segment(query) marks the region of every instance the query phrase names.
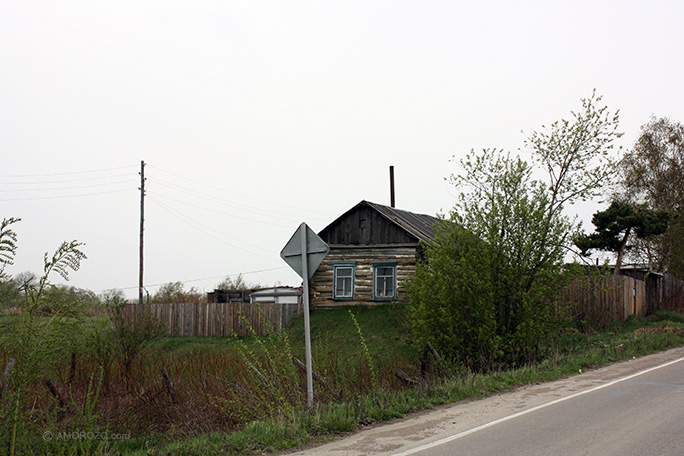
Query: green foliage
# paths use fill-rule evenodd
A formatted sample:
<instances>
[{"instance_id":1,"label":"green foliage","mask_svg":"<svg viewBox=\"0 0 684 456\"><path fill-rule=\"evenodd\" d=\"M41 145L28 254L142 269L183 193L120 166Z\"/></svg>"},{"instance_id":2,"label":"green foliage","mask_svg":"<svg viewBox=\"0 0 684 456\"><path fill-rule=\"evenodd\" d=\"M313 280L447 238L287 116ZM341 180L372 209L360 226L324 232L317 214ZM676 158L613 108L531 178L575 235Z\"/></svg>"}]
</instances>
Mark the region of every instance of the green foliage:
<instances>
[{"instance_id":1,"label":"green foliage","mask_svg":"<svg viewBox=\"0 0 684 456\"><path fill-rule=\"evenodd\" d=\"M550 306L556 292L568 275L562 273L564 256L579 225L564 214L564 206L595 196L615 170L609 155L613 140L622 135L616 131L618 116L597 105L601 98L595 95L582 101L582 110L540 132L533 133L526 141L537 168L520 158L490 148L477 155L474 151L460 161L462 174L451 176L451 182L462 192L449 218L438 226L436 240L425 247L426 263L418 265L415 276L408 285L409 304L408 315L419 343L432 342L440 353L475 370L482 371L508 366L517 366L539 359L544 341L555 327L555 315ZM548 179L544 181L532 177L539 167L547 173Z\"/></svg>"},{"instance_id":2,"label":"green foliage","mask_svg":"<svg viewBox=\"0 0 684 456\"><path fill-rule=\"evenodd\" d=\"M9 276L4 271L6 266L13 264L14 256L16 255L17 245L17 233L10 228L11 225L20 221L22 219L13 218L5 219L0 222L0 280L7 279Z\"/></svg>"},{"instance_id":3,"label":"green foliage","mask_svg":"<svg viewBox=\"0 0 684 456\"><path fill-rule=\"evenodd\" d=\"M368 368L371 373L372 385L375 389L379 386L377 372L375 368L374 362L362 331L361 327L358 322L354 314L350 308L349 310L349 314L353 322L358 334L359 338L367 363Z\"/></svg>"},{"instance_id":4,"label":"green foliage","mask_svg":"<svg viewBox=\"0 0 684 456\"><path fill-rule=\"evenodd\" d=\"M44 290L44 302L49 306L59 306L68 305L80 309L85 309L89 307L98 306L102 303L96 294L92 291L71 286L59 285L53 285Z\"/></svg>"},{"instance_id":5,"label":"green foliage","mask_svg":"<svg viewBox=\"0 0 684 456\"><path fill-rule=\"evenodd\" d=\"M38 278L37 274L30 272L22 272L13 277L6 276L4 279L0 279L0 308L11 309L21 309L25 306L26 302L29 298L29 288L38 283Z\"/></svg>"},{"instance_id":6,"label":"green foliage","mask_svg":"<svg viewBox=\"0 0 684 456\"><path fill-rule=\"evenodd\" d=\"M496 329L496 312L493 302L494 296L492 286L487 286L491 277L483 268L482 260L487 246L456 224L447 223L440 225L433 243L426 245L425 255L428 261L417 265L415 276L407 285L409 304L407 308L414 335L419 346L430 340L442 355L476 369L484 369L492 366L498 357L501 341Z\"/></svg>"},{"instance_id":7,"label":"green foliage","mask_svg":"<svg viewBox=\"0 0 684 456\"><path fill-rule=\"evenodd\" d=\"M626 324L615 322L609 330L587 334L568 329L555 333L545 349L549 356L535 364L527 364L513 370L476 374L466 368L408 389L395 379L394 372L398 366L414 377L417 373L419 353L411 346L397 319L396 305L352 309L376 368L380 387L371 389L364 350L359 343L359 334L347 308L313 313L310 320L314 339L314 368L335 394L328 395L327 388L316 382L317 404L308 411L302 372L292 372L291 353L303 353L303 319L286 329L287 339L279 334L241 338L184 338L154 342L141 354L128 382L114 369L108 392L100 362L93 362L96 353L112 353L95 348L94 335L109 331L109 321L99 320L77 328L72 335L92 329L66 352L76 349L82 362L74 380L60 379L69 368L64 359L42 374L52 379L65 398L66 408L50 395L39 380L22 391L26 408L14 409L15 394L0 401L0 451L8 455L7 440L14 422L18 422L15 454L150 455L260 454L319 442L368 424L467 398L480 398L525 384L556 379L590 368L684 343L684 332L676 314L664 313L648 319L632 318ZM57 436L59 432L103 432L129 435L125 440L41 440L45 430ZM174 404L160 385L159 369L162 365L168 369L179 401ZM243 354L267 380L266 384L244 361ZM226 418L238 416L238 410L261 412L255 414L245 413L241 421ZM6 345L0 346L0 359L5 355ZM362 383L356 379L361 372L366 377ZM267 383L285 382L282 388ZM10 415L19 410L16 421ZM112 343L111 333L104 338Z\"/></svg>"},{"instance_id":8,"label":"green foliage","mask_svg":"<svg viewBox=\"0 0 684 456\"><path fill-rule=\"evenodd\" d=\"M662 321L647 321L643 319L633 319L625 324L616 322L611 330L590 334L567 330L556 333L549 347L552 351L551 356L536 364L523 365L518 368L477 374L464 369L460 374L440 379L425 385L401 390L375 389L346 401L319 403L311 410L297 409L287 420L282 416L251 421L233 432L213 432L196 437L186 438L136 454L168 455L209 454L255 454L271 451L279 451L329 439L331 435L355 431L365 423L401 417L409 413L460 400L481 398L528 384L554 380L578 373L580 369L585 370L684 344L684 332L678 327L662 328ZM326 324L336 321L322 312L312 315L312 324L316 326L318 317L324 318ZM378 316L376 311L359 311L359 319ZM357 339L353 325L346 326L349 340ZM341 320L348 310L330 312ZM659 332L664 329L680 329L676 331ZM382 314L388 316L384 308Z\"/></svg>"},{"instance_id":9,"label":"green foliage","mask_svg":"<svg viewBox=\"0 0 684 456\"><path fill-rule=\"evenodd\" d=\"M55 272L68 281L70 272L78 270L81 262L87 256L79 249L83 244L76 241L62 243L52 256L45 254L43 275L36 281L26 281L23 286L28 298L21 301L22 307L18 320L7 333L0 335L8 357L17 360L8 393L0 402L0 414L5 424L0 432L0 445L10 455L35 451L50 445L36 438L40 431L36 426L36 420L31 418L29 389L35 384L41 381L47 385L51 383L49 376L73 349L77 343L80 325L78 304L66 299L48 301L49 293L52 289L51 276ZM3 221L3 237L12 239L12 243L16 243L16 234L10 233ZM63 398L59 398L58 402L57 415L68 405ZM8 248L6 255L13 255L14 251ZM88 410L81 408L85 415L90 416ZM2 258L7 265L8 256ZM55 419L49 415L44 419Z\"/></svg>"},{"instance_id":10,"label":"green foliage","mask_svg":"<svg viewBox=\"0 0 684 456\"><path fill-rule=\"evenodd\" d=\"M81 261L88 257L79 249L85 244L75 240L70 242L63 242L57 250L53 254L51 258L46 251L44 258L44 273L39 282L40 289L42 289L41 285L48 283L47 278L51 272L55 272L61 276L64 280L69 280L69 275L70 271L79 271Z\"/></svg>"},{"instance_id":11,"label":"green foliage","mask_svg":"<svg viewBox=\"0 0 684 456\"><path fill-rule=\"evenodd\" d=\"M684 173L684 125L666 118L657 118L653 117L649 122L641 127L641 133L632 150L626 153L620 164L620 168L625 196L637 204L643 204L652 209L678 210L684 201L684 183L681 178Z\"/></svg>"},{"instance_id":12,"label":"green foliage","mask_svg":"<svg viewBox=\"0 0 684 456\"><path fill-rule=\"evenodd\" d=\"M635 204L653 210L665 210L675 215L669 226L668 230L663 236L641 240L635 243L635 247L630 253L634 260L649 264L652 269L658 271L666 271L684 280L684 182L681 178L684 174L684 125L666 118L653 118L649 122L641 127L641 133L634 146L625 156L620 164L622 190L621 197Z\"/></svg>"},{"instance_id":13,"label":"green foliage","mask_svg":"<svg viewBox=\"0 0 684 456\"><path fill-rule=\"evenodd\" d=\"M26 298L22 292L20 282L14 278L8 278L4 280L0 280L0 309L5 308L21 308Z\"/></svg>"},{"instance_id":14,"label":"green foliage","mask_svg":"<svg viewBox=\"0 0 684 456\"><path fill-rule=\"evenodd\" d=\"M644 208L636 207L632 204L615 200L605 211L597 211L592 218L592 223L596 226L595 232L588 235L582 234L575 238L574 243L581 251L583 255L588 255L593 249L604 250L617 253L616 270L619 269L624 252L631 247L628 244L632 233L639 239L647 239L664 234L667 230L671 215L668 211L660 210L655 211Z\"/></svg>"},{"instance_id":15,"label":"green foliage","mask_svg":"<svg viewBox=\"0 0 684 456\"><path fill-rule=\"evenodd\" d=\"M183 282L169 282L169 283L162 285L156 293L151 297L151 302L156 303L162 303L166 304L173 303L199 303L206 302L207 298L206 294L201 292L192 286L189 290L185 290Z\"/></svg>"},{"instance_id":16,"label":"green foliage","mask_svg":"<svg viewBox=\"0 0 684 456\"><path fill-rule=\"evenodd\" d=\"M672 322L680 324L684 323L684 314L666 310L659 310L654 313L655 317L660 321Z\"/></svg>"},{"instance_id":17,"label":"green foliage","mask_svg":"<svg viewBox=\"0 0 684 456\"><path fill-rule=\"evenodd\" d=\"M112 351L122 364L125 378L130 378L131 369L136 359L147 349L151 346L152 342L164 336L164 328L154 315L148 312L137 313L131 312L130 306L120 293L105 294L105 306L107 307L111 323L110 328L103 328L103 334L95 336L94 348L100 351L96 355L102 366L106 368L106 354ZM106 346L109 340L113 341L113 347Z\"/></svg>"},{"instance_id":18,"label":"green foliage","mask_svg":"<svg viewBox=\"0 0 684 456\"><path fill-rule=\"evenodd\" d=\"M246 290L262 288L262 286L257 283L247 282L241 273L236 276L226 276L226 278L217 284L216 283L215 289L222 290Z\"/></svg>"},{"instance_id":19,"label":"green foliage","mask_svg":"<svg viewBox=\"0 0 684 456\"><path fill-rule=\"evenodd\" d=\"M217 398L228 417L238 422L266 418L292 418L295 407L301 401L304 389L300 381L293 363L293 356L287 332L272 333L265 336L259 336L254 329L247 318L240 314L239 317L251 333L254 343L248 346L243 339L234 337L240 348L239 353L247 369L242 372L242 383L247 387L230 388L226 398Z\"/></svg>"},{"instance_id":20,"label":"green foliage","mask_svg":"<svg viewBox=\"0 0 684 456\"><path fill-rule=\"evenodd\" d=\"M17 234L11 227L11 225L20 221L20 219L12 218L4 219L0 223L0 307L12 307L20 305L22 300L20 289L20 285L17 280L13 280L10 275L5 272L6 267L13 264L17 248Z\"/></svg>"},{"instance_id":21,"label":"green foliage","mask_svg":"<svg viewBox=\"0 0 684 456\"><path fill-rule=\"evenodd\" d=\"M612 113L604 106L600 106L602 99L594 90L591 97L581 100L582 108L576 112L571 112L571 119L556 121L548 127L542 125L542 131L533 132L526 142L534 160L547 174L546 191L550 198L549 211L561 211L565 205L580 201L584 201L602 194L605 185L610 184L609 179L615 176L616 170L615 163L610 154L615 140L621 137L624 133L618 132L619 118L618 112Z\"/></svg>"}]
</instances>

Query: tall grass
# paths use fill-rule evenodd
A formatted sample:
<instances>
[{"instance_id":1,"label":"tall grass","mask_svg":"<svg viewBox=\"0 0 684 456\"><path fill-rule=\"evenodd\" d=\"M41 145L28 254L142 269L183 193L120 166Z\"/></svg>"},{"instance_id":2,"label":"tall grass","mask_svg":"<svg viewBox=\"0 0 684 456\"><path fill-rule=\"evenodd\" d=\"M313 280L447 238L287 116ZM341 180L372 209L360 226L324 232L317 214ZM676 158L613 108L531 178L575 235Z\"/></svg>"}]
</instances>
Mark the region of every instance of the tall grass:
<instances>
[{"instance_id":1,"label":"tall grass","mask_svg":"<svg viewBox=\"0 0 684 456\"><path fill-rule=\"evenodd\" d=\"M419 351L400 329L399 314L391 307L332 310L311 315L315 380L316 407L307 411L305 375L292 364L292 357L304 358L303 324L301 318L283 332L260 336L253 334L249 337L162 339L154 342L126 368L126 360L114 355L104 364L101 350L93 347L95 324L47 367L45 374L65 401L61 404L40 379L28 385L20 415L30 418L20 434L23 454L133 454L143 455L234 454L275 451L354 430L364 425L462 399L480 397L526 383L549 380L615 361L684 344L683 323L673 314L658 314L651 320L633 318L624 324L613 324L608 331L589 334L568 330L559 333L545 360L516 370L477 375L465 369L454 369L449 376L427 378L418 386L407 387L393 374L399 367L413 377L419 376ZM32 441L44 432L97 432L130 437L123 439ZM12 422L12 393L0 399L2 423ZM9 361L5 347L0 347L0 368ZM2 452L7 452L7 427L3 426ZM171 384L166 384L160 372L164 367Z\"/></svg>"}]
</instances>

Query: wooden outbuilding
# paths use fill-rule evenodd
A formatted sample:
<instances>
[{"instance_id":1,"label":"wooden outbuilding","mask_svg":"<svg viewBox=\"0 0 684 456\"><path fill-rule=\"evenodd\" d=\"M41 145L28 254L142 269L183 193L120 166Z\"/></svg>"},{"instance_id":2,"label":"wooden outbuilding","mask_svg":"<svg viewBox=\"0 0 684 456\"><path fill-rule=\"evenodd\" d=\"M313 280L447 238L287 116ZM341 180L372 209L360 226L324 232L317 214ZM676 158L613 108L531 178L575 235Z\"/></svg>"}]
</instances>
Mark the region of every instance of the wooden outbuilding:
<instances>
[{"instance_id":1,"label":"wooden outbuilding","mask_svg":"<svg viewBox=\"0 0 684 456\"><path fill-rule=\"evenodd\" d=\"M309 283L312 307L318 309L352 305L371 305L396 301L401 295L404 281L415 271L415 265L422 255L420 243L432 241L435 236L434 225L439 222L438 218L428 215L414 213L362 200L317 234L330 246L330 252L315 272Z\"/></svg>"}]
</instances>

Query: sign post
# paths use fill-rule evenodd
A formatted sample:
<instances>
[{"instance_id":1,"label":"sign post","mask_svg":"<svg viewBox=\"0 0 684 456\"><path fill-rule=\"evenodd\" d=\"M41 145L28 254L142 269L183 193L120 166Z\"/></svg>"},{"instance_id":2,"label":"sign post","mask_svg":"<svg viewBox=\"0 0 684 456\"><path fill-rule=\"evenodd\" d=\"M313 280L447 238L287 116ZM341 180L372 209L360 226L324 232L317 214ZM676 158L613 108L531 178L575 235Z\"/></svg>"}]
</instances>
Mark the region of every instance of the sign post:
<instances>
[{"instance_id":1,"label":"sign post","mask_svg":"<svg viewBox=\"0 0 684 456\"><path fill-rule=\"evenodd\" d=\"M303 298L305 333L306 368L307 382L308 408L313 407L313 390L311 344L309 305L309 290L308 281L328 253L330 248L325 242L303 222L280 253L281 258L303 278Z\"/></svg>"}]
</instances>

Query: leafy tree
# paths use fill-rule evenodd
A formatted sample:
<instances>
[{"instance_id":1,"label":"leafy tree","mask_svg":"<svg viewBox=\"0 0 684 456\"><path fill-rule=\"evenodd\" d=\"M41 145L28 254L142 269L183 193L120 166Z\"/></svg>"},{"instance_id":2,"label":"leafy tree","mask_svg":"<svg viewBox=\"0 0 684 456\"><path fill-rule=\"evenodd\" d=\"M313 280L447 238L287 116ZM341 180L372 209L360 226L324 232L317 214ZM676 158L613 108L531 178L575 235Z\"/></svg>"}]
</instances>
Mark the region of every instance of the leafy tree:
<instances>
[{"instance_id":1,"label":"leafy tree","mask_svg":"<svg viewBox=\"0 0 684 456\"><path fill-rule=\"evenodd\" d=\"M19 289L24 295L28 295L29 291L31 287L36 285L39 279L38 274L30 271L25 271L18 274L13 278L17 285Z\"/></svg>"},{"instance_id":2,"label":"leafy tree","mask_svg":"<svg viewBox=\"0 0 684 456\"><path fill-rule=\"evenodd\" d=\"M130 378L131 370L134 362L150 345L153 341L162 337L165 333L164 327L159 321L154 314L147 312L143 313L139 318L131 318L131 314L126 312L127 301L119 293L108 293L105 297L105 302L110 318L110 325L102 329L102 333L91 333L91 338L94 357L103 368L105 376L105 381L108 381L108 372L111 361L110 354L114 355L121 362L125 378Z\"/></svg>"},{"instance_id":3,"label":"leafy tree","mask_svg":"<svg viewBox=\"0 0 684 456\"><path fill-rule=\"evenodd\" d=\"M230 276L226 276L226 278L220 282L215 286L215 289L222 290L246 290L262 288L261 284L248 282L244 279L243 274L239 274L234 277Z\"/></svg>"},{"instance_id":4,"label":"leafy tree","mask_svg":"<svg viewBox=\"0 0 684 456\"><path fill-rule=\"evenodd\" d=\"M121 289L116 288L107 290L101 293L99 297L98 297L100 301L106 304L113 301L120 302L126 302L126 297L125 292Z\"/></svg>"},{"instance_id":5,"label":"leafy tree","mask_svg":"<svg viewBox=\"0 0 684 456\"><path fill-rule=\"evenodd\" d=\"M574 242L584 255L595 249L613 252L617 254L616 264L614 274L619 274L624 254L629 247L630 238L636 236L637 239L650 239L666 232L671 216L669 212L661 210L655 211L637 207L629 203L614 200L606 210L596 212L591 219L596 228L594 233L588 234L582 234L576 237Z\"/></svg>"},{"instance_id":6,"label":"leafy tree","mask_svg":"<svg viewBox=\"0 0 684 456\"><path fill-rule=\"evenodd\" d=\"M47 305L52 307L65 305L69 305L79 309L84 309L99 305L101 303L99 298L93 291L76 287L65 285L53 285L45 290L44 299Z\"/></svg>"},{"instance_id":7,"label":"leafy tree","mask_svg":"<svg viewBox=\"0 0 684 456\"><path fill-rule=\"evenodd\" d=\"M624 134L618 131L619 119L619 112L611 113L606 106L599 106L603 98L594 92L590 98L581 100L582 109L576 112L571 112L571 119L553 122L549 127L542 126L542 131L534 133L525 141L537 166L546 172L548 179L545 184L550 200L548 211L549 216L555 212L562 212L565 205L587 200L601 195L609 181L616 173L615 163L611 156L614 141Z\"/></svg>"},{"instance_id":8,"label":"leafy tree","mask_svg":"<svg viewBox=\"0 0 684 456\"><path fill-rule=\"evenodd\" d=\"M572 113L571 120L562 120L532 134L526 141L533 163L495 149L488 149L479 154L472 152L460 161L463 172L450 178L451 182L462 191L450 216L438 228L435 243L426 245L426 262L417 266L415 275L407 287L409 298L408 313L418 342L432 341L445 356L476 370L519 365L539 359L541 344L554 328L554 316L550 306L561 281L565 255L580 224L563 213L567 205L593 197L600 193L602 186L616 171L610 156L613 141L621 135L617 130L618 116L599 105L601 98L594 93L591 98L582 100L582 110ZM547 179L543 180L533 177L538 170L546 171Z\"/></svg>"},{"instance_id":9,"label":"leafy tree","mask_svg":"<svg viewBox=\"0 0 684 456\"><path fill-rule=\"evenodd\" d=\"M641 133L632 150L627 153L620 164L622 191L621 198L651 210L661 210L670 211L674 216L665 235L637 242L631 254L639 261L647 262L653 269L672 273L684 279L684 125L666 118L653 118L649 122L641 127Z\"/></svg>"},{"instance_id":10,"label":"leafy tree","mask_svg":"<svg viewBox=\"0 0 684 456\"><path fill-rule=\"evenodd\" d=\"M194 287L192 287L188 290L184 290L184 283L180 282L170 282L161 286L157 292L151 297L151 302L156 303L195 303L206 302L206 294L201 292Z\"/></svg>"}]
</instances>

